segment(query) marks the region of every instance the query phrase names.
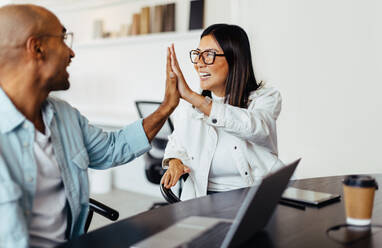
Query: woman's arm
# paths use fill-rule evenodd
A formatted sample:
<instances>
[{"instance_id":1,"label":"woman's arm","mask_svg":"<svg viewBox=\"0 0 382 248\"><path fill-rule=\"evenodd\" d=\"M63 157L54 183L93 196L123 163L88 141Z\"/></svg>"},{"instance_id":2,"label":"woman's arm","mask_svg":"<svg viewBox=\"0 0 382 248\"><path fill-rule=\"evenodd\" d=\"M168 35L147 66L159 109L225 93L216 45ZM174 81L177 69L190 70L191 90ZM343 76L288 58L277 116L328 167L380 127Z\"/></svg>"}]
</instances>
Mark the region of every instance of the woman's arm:
<instances>
[{"instance_id":1,"label":"woman's arm","mask_svg":"<svg viewBox=\"0 0 382 248\"><path fill-rule=\"evenodd\" d=\"M161 166L167 170L163 177L162 182L166 188L170 188L175 186L181 176L186 173L190 173L190 168L184 165L184 161L188 161L189 159L186 150L178 140L177 135L177 128L169 137L169 140L166 147L163 161Z\"/></svg>"},{"instance_id":2,"label":"woman's arm","mask_svg":"<svg viewBox=\"0 0 382 248\"><path fill-rule=\"evenodd\" d=\"M261 89L262 92L256 98L253 103L251 103L248 109L237 107L227 104L213 102L210 114L207 120L207 124L218 128L222 128L226 131L242 139L255 143L264 143L268 144L270 136L275 135L276 129L276 121L281 110L281 95L275 88L268 88L266 89Z\"/></svg>"}]
</instances>

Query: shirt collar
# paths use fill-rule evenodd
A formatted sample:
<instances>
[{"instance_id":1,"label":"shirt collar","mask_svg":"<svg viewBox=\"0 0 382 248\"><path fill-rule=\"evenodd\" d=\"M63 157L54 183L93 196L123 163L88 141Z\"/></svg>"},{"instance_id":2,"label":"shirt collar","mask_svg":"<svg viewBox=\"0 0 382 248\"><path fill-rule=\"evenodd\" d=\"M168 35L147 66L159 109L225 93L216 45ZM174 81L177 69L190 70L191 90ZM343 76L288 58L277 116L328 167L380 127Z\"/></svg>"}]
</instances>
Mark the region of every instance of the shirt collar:
<instances>
[{"instance_id":1,"label":"shirt collar","mask_svg":"<svg viewBox=\"0 0 382 248\"><path fill-rule=\"evenodd\" d=\"M17 109L9 98L0 86L0 132L5 133L10 132L21 124L27 121L26 117ZM45 121L46 125L50 126L53 118L53 114L55 113L54 109L50 101L48 100L44 102L42 110L42 114Z\"/></svg>"},{"instance_id":2,"label":"shirt collar","mask_svg":"<svg viewBox=\"0 0 382 248\"><path fill-rule=\"evenodd\" d=\"M17 110L17 109L6 94L0 86L0 130L3 134L4 133L11 131L25 121L26 117Z\"/></svg>"}]
</instances>

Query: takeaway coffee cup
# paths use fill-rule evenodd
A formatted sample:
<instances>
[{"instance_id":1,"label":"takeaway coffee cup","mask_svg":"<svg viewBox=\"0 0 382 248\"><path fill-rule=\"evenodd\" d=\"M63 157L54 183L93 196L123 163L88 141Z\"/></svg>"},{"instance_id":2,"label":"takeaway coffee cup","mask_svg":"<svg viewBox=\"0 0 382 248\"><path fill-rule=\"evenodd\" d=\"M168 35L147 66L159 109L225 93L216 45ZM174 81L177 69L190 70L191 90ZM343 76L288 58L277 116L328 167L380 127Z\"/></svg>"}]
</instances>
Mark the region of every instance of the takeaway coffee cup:
<instances>
[{"instance_id":1,"label":"takeaway coffee cup","mask_svg":"<svg viewBox=\"0 0 382 248\"><path fill-rule=\"evenodd\" d=\"M347 224L362 226L370 225L371 223L372 212L374 199L374 193L377 187L377 183L373 177L365 175L352 175L346 177L343 182L344 190L345 203L346 219Z\"/></svg>"}]
</instances>

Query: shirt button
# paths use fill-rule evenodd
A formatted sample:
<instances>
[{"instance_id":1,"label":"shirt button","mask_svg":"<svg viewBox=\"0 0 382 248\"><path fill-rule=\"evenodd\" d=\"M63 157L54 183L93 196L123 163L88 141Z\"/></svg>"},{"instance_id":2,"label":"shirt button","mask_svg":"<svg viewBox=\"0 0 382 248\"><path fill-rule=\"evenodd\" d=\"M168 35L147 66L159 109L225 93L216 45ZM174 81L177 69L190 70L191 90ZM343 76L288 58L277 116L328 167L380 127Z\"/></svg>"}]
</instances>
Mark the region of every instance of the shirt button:
<instances>
[{"instance_id":1,"label":"shirt button","mask_svg":"<svg viewBox=\"0 0 382 248\"><path fill-rule=\"evenodd\" d=\"M33 183L33 177L29 177L28 176L27 181L31 183L32 181Z\"/></svg>"},{"instance_id":2,"label":"shirt button","mask_svg":"<svg viewBox=\"0 0 382 248\"><path fill-rule=\"evenodd\" d=\"M215 119L212 119L212 123L216 124L217 123L217 119L213 118Z\"/></svg>"},{"instance_id":3,"label":"shirt button","mask_svg":"<svg viewBox=\"0 0 382 248\"><path fill-rule=\"evenodd\" d=\"M23 126L23 128L27 129L28 127L27 123L24 123Z\"/></svg>"},{"instance_id":4,"label":"shirt button","mask_svg":"<svg viewBox=\"0 0 382 248\"><path fill-rule=\"evenodd\" d=\"M237 148L237 146L234 146L235 151Z\"/></svg>"},{"instance_id":5,"label":"shirt button","mask_svg":"<svg viewBox=\"0 0 382 248\"><path fill-rule=\"evenodd\" d=\"M24 147L28 147L29 145L29 143L28 142L24 142L23 146L24 144Z\"/></svg>"}]
</instances>

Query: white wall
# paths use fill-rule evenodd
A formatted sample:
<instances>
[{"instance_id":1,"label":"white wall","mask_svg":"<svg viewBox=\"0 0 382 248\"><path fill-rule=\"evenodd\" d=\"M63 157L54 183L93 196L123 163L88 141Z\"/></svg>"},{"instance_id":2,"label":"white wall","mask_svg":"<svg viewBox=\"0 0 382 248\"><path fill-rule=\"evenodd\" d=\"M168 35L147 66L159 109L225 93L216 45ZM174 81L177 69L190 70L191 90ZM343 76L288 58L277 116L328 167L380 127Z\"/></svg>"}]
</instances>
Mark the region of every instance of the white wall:
<instances>
[{"instance_id":1,"label":"white wall","mask_svg":"<svg viewBox=\"0 0 382 248\"><path fill-rule=\"evenodd\" d=\"M380 74L382 67L382 17L382 2L377 0L241 0L206 0L206 25L218 22L232 22L243 26L250 36L257 78L279 88L283 97L283 109L278 123L280 156L286 163L300 156L304 159L297 171L298 178L355 173L373 173L382 172L382 166L379 159L382 119L380 112L382 101L379 95L382 90L382 82ZM72 88L60 96L67 99L93 121L104 124L121 125L137 118L133 104L134 99L146 99L161 100L164 92L165 47L171 42L175 42L181 66L193 89L198 88L198 81L188 60L188 51L198 45L199 33L179 35L150 36L103 43L84 43L91 34L89 29L94 16L100 15L106 19L110 27L119 25L125 13L129 13L130 8L137 8L138 1L133 1L124 7L111 6L106 9L78 9L74 11L63 11L58 14L68 28L75 31L80 39L74 48L77 55L70 68ZM155 186L147 186L143 179L133 180L143 176L143 164L137 160L135 166L119 168L117 183L120 187L132 188L153 194L159 194ZM184 21L179 30L184 31L186 26ZM178 14L177 19L183 17Z\"/></svg>"},{"instance_id":2,"label":"white wall","mask_svg":"<svg viewBox=\"0 0 382 248\"><path fill-rule=\"evenodd\" d=\"M382 78L380 73L382 68L382 19L380 14L382 10L382 2L377 0L271 0L265 1L242 0L237 2L241 11L235 20L249 32L255 52L255 67L258 78L277 86L281 91L283 98L283 109L278 124L280 157L288 161L300 156L304 159L297 171L297 177L314 177L330 175L356 173L371 173L382 172L382 163L380 159L382 134L381 128L382 124L381 106Z\"/></svg>"}]
</instances>

